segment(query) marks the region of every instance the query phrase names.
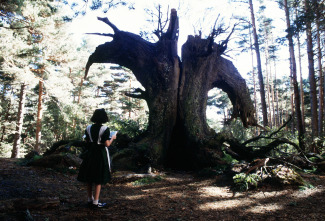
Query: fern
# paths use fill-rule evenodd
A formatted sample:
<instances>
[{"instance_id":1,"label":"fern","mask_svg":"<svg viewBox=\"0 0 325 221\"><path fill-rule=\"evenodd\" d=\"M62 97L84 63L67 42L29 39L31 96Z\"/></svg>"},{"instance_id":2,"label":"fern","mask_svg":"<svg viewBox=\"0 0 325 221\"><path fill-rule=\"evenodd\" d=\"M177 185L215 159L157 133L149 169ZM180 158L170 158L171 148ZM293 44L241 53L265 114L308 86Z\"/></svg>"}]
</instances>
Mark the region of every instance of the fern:
<instances>
[{"instance_id":1,"label":"fern","mask_svg":"<svg viewBox=\"0 0 325 221\"><path fill-rule=\"evenodd\" d=\"M252 187L254 187L256 188L261 180L262 180L260 176L256 174L251 174L239 173L241 174L237 174L233 177L234 183L236 188L241 191L245 191Z\"/></svg>"}]
</instances>

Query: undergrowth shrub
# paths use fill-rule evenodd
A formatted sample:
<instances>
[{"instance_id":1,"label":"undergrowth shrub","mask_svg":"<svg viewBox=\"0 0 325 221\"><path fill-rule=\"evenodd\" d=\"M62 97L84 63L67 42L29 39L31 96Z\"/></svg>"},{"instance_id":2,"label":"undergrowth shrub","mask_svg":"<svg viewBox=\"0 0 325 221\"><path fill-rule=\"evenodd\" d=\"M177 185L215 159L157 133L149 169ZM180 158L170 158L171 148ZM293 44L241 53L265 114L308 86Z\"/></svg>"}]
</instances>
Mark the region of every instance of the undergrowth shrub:
<instances>
[{"instance_id":1,"label":"undergrowth shrub","mask_svg":"<svg viewBox=\"0 0 325 221\"><path fill-rule=\"evenodd\" d=\"M235 190L236 189L240 191L245 191L253 187L255 187L256 188L262 179L259 175L255 174L251 174L239 173L240 174L236 174L233 178L235 186Z\"/></svg>"},{"instance_id":2,"label":"undergrowth shrub","mask_svg":"<svg viewBox=\"0 0 325 221\"><path fill-rule=\"evenodd\" d=\"M133 186L139 186L146 185L161 181L162 179L163 181L163 177L159 176L154 176L156 177L148 177L142 178L133 182L132 183Z\"/></svg>"}]
</instances>

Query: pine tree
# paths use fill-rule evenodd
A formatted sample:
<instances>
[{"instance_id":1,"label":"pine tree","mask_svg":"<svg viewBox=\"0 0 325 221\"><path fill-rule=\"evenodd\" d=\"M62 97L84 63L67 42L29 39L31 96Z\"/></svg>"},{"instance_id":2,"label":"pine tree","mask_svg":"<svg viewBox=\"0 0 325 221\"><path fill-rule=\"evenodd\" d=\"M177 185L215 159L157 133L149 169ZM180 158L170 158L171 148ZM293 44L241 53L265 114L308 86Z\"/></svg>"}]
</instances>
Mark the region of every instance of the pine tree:
<instances>
[{"instance_id":1,"label":"pine tree","mask_svg":"<svg viewBox=\"0 0 325 221\"><path fill-rule=\"evenodd\" d=\"M296 63L295 56L294 48L293 35L293 29L291 25L290 18L289 8L287 0L284 0L284 8L286 17L287 31L287 38L289 42L290 65L290 69L292 80L294 92L294 104L297 123L298 133L300 146L303 150L305 148L304 143L304 133L302 119L300 105L300 97L298 84L297 77Z\"/></svg>"},{"instance_id":2,"label":"pine tree","mask_svg":"<svg viewBox=\"0 0 325 221\"><path fill-rule=\"evenodd\" d=\"M16 129L14 137L14 142L12 151L11 158L17 158L19 157L20 149L21 137L23 125L23 121L25 109L26 88L26 84L22 83L21 86L20 94L19 99L19 103L18 114L17 118Z\"/></svg>"},{"instance_id":3,"label":"pine tree","mask_svg":"<svg viewBox=\"0 0 325 221\"><path fill-rule=\"evenodd\" d=\"M266 104L266 100L264 84L262 70L261 58L260 53L259 43L258 39L257 30L256 24L254 11L253 4L252 0L249 0L250 11L251 15L251 19L253 31L254 43L255 53L256 51L257 67L258 75L260 90L261 101L263 118L263 125L266 126L268 125L267 108Z\"/></svg>"},{"instance_id":4,"label":"pine tree","mask_svg":"<svg viewBox=\"0 0 325 221\"><path fill-rule=\"evenodd\" d=\"M300 94L301 102L300 100L301 105L302 115L302 124L303 130L305 133L305 113L304 96L303 84L302 71L302 57L301 52L300 33L298 29L296 36L297 38L298 56L299 65L300 81ZM297 16L297 9L296 11L296 18Z\"/></svg>"},{"instance_id":5,"label":"pine tree","mask_svg":"<svg viewBox=\"0 0 325 221\"><path fill-rule=\"evenodd\" d=\"M317 53L318 73L319 90L318 94L319 96L319 108L318 110L319 114L318 121L318 126L319 136L323 136L324 115L324 76L322 64L322 60L323 56L322 56L321 35L322 28L321 25L321 20L323 15L321 14L324 10L325 9L324 4L319 3L317 0L313 0L313 6L315 13L316 18L315 19L316 26L317 48Z\"/></svg>"},{"instance_id":6,"label":"pine tree","mask_svg":"<svg viewBox=\"0 0 325 221\"><path fill-rule=\"evenodd\" d=\"M305 15L306 19L305 20L306 28L307 46L308 64L310 89L311 111L312 133L312 137L317 137L318 135L318 125L317 96L317 89L315 76L314 61L313 43L312 34L312 29L313 13L310 0L304 0L305 6Z\"/></svg>"}]
</instances>

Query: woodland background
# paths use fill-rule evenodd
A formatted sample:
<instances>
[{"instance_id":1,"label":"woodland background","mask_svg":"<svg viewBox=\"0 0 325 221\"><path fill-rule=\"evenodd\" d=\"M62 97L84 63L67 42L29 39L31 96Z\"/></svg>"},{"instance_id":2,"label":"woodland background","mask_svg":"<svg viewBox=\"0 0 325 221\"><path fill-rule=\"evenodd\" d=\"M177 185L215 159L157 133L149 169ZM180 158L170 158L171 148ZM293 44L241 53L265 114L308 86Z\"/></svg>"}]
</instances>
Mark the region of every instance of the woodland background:
<instances>
[{"instance_id":1,"label":"woodland background","mask_svg":"<svg viewBox=\"0 0 325 221\"><path fill-rule=\"evenodd\" d=\"M137 10L137 3L129 1L63 1L33 1L12 0L0 2L0 94L1 98L0 109L0 157L22 157L32 150L43 153L54 143L61 140L80 140L95 108L106 108L110 118L109 127L131 137L135 137L146 129L148 115L145 102L124 95L140 85L128 69L115 65L96 65L88 79L84 80L85 65L89 56L97 45L93 40L94 36L85 35L77 40L71 28L74 20L94 10L108 13L119 8L126 8L130 10ZM247 14L231 19L236 25L225 55L233 58L246 52L246 63L250 68L249 73L240 73L245 77L255 108L257 122L270 132L275 131L289 119L291 114L294 118L282 129L282 135L298 145L303 144L306 151L324 155L324 43L324 1L318 0L292 1L265 1L231 1L232 5L246 9ZM228 121L233 110L227 95L220 90L209 91L208 110L208 123L215 131L230 130L236 138L243 141L258 135L262 130L258 127L244 128L239 120ZM143 11L147 18L147 24L138 32L143 38L155 41L153 33L158 24L162 24L168 13L168 5L161 1ZM204 35L203 26L212 29L214 23L204 24L210 21L198 21L199 25L193 28L196 35ZM282 10L284 14L273 14L270 18L264 13L269 4L274 4ZM217 22L221 6L206 5L207 13L213 12ZM278 147L279 152L290 154L298 151L285 144ZM272 21L280 16L284 27L275 26ZM282 70L283 60L287 62L287 74ZM157 30L165 28L158 25ZM183 7L188 1L183 1Z\"/></svg>"}]
</instances>

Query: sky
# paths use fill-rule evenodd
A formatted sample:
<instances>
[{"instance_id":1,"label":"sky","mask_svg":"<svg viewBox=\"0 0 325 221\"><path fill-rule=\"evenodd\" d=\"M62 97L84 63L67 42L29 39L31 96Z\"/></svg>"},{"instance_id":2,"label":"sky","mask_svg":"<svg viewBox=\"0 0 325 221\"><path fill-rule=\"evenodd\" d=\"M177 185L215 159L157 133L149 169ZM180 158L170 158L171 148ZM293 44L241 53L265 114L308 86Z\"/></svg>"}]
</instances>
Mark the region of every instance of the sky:
<instances>
[{"instance_id":1,"label":"sky","mask_svg":"<svg viewBox=\"0 0 325 221\"><path fill-rule=\"evenodd\" d=\"M104 31L110 31L108 26L97 20L97 16L106 17L121 30L132 32L138 34L140 29L145 27L153 29L154 25L145 21L148 17L144 10L146 8L154 9L154 5L157 5L156 0L151 1L143 0L137 0L135 4L135 8L133 11L126 8L113 9L105 14L98 11L87 11L87 15L76 21L78 27L76 31L80 33ZM196 1L184 0L180 7L180 2L176 0L164 0L159 2L165 6L169 5L169 13L171 8L176 8L178 12L180 28L179 42L181 46L186 40L188 34L193 34L194 30L193 26L198 26L198 23L203 21L208 24L212 25L217 16L217 14L222 12L222 16L226 16L225 10L228 16L232 11L226 0L218 0L216 5L222 5L223 9L218 12L214 12L208 15L203 13L207 6L210 0L202 0ZM166 14L167 10L167 6L162 10ZM210 27L205 31L208 31L212 28Z\"/></svg>"}]
</instances>

